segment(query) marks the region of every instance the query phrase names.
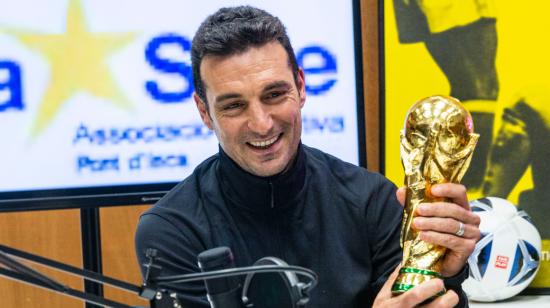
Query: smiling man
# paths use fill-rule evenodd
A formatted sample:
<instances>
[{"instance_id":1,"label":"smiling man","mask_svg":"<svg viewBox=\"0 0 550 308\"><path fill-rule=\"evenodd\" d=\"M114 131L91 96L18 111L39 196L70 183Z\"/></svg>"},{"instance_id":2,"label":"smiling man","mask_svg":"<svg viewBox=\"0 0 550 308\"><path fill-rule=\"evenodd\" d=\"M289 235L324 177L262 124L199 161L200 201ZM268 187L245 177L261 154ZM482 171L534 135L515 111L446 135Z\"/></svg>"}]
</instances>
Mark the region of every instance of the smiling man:
<instances>
[{"instance_id":1,"label":"smiling man","mask_svg":"<svg viewBox=\"0 0 550 308\"><path fill-rule=\"evenodd\" d=\"M141 217L136 235L136 250L140 265L145 263L145 251L149 248L157 248L163 276L201 272L197 265L197 255L205 250L226 245L234 252L236 266L248 266L264 256L278 257L290 264L313 269L319 276L319 283L310 295L309 307L413 307L441 292L445 284L448 291L427 305L440 307L465 306L467 302L460 286L467 275L465 264L479 237L479 218L470 212L464 186L445 184L433 187L432 194L451 201L436 203L420 210L413 226L422 232L423 240L447 247L449 251L443 262L443 280L436 279L420 285L400 296L392 297L391 288L401 257L399 239L404 193L383 177L301 144L301 109L306 101L304 73L298 66L285 29L279 19L259 9L245 6L221 9L202 23L193 39L192 60L195 88L194 100L204 123L215 132L220 145L219 152L199 165L194 172ZM203 282L173 285L185 307L209 307Z\"/></svg>"},{"instance_id":2,"label":"smiling man","mask_svg":"<svg viewBox=\"0 0 550 308\"><path fill-rule=\"evenodd\" d=\"M194 98L204 123L215 132L221 147L240 167L249 173L264 177L281 173L289 166L296 154L300 143L301 129L301 109L305 101L304 76L301 70L294 76L288 64L286 51L279 42L269 42L262 46L251 46L246 52L242 52L230 57L218 56L208 56L203 59L199 69L206 91L203 95L195 94Z\"/></svg>"}]
</instances>

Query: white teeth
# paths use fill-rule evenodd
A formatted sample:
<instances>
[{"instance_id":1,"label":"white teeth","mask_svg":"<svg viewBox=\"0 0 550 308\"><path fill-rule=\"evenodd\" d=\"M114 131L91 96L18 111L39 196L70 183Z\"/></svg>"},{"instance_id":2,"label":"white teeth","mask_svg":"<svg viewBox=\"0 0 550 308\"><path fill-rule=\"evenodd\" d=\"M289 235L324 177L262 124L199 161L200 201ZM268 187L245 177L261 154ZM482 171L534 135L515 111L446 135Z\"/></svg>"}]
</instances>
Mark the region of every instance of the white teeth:
<instances>
[{"instance_id":1,"label":"white teeth","mask_svg":"<svg viewBox=\"0 0 550 308\"><path fill-rule=\"evenodd\" d=\"M275 142L278 138L278 136L276 136L271 139L264 141L250 141L250 144L256 147L265 147L269 146Z\"/></svg>"}]
</instances>

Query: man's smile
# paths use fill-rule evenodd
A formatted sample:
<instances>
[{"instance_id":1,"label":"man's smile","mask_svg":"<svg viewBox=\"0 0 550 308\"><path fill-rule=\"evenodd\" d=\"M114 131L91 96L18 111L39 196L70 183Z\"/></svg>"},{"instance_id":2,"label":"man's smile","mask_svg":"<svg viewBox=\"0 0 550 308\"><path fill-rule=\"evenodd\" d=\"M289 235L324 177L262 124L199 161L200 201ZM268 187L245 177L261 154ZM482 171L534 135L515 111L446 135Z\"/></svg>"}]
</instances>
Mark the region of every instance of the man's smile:
<instances>
[{"instance_id":1,"label":"man's smile","mask_svg":"<svg viewBox=\"0 0 550 308\"><path fill-rule=\"evenodd\" d=\"M246 144L254 148L261 149L266 149L273 145L276 142L282 137L283 133L280 134L267 140L253 141L246 142L248 143Z\"/></svg>"}]
</instances>

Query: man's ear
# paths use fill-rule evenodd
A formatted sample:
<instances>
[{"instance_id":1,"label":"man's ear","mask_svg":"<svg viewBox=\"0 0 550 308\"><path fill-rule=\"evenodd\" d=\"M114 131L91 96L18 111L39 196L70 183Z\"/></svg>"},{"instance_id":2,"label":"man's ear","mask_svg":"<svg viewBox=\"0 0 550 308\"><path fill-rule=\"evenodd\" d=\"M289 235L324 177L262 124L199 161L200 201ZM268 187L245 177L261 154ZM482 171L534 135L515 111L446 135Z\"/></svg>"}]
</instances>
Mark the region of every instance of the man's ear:
<instances>
[{"instance_id":1,"label":"man's ear","mask_svg":"<svg viewBox=\"0 0 550 308\"><path fill-rule=\"evenodd\" d=\"M303 68L298 68L298 89L300 97L300 107L303 107L305 103L306 98L305 81L305 75L302 69Z\"/></svg>"},{"instance_id":2,"label":"man's ear","mask_svg":"<svg viewBox=\"0 0 550 308\"><path fill-rule=\"evenodd\" d=\"M211 130L213 129L212 122L209 112L206 106L207 102L203 102L201 98L198 96L196 92L193 94L193 98L195 102L197 108L200 114L202 120L205 125Z\"/></svg>"}]
</instances>

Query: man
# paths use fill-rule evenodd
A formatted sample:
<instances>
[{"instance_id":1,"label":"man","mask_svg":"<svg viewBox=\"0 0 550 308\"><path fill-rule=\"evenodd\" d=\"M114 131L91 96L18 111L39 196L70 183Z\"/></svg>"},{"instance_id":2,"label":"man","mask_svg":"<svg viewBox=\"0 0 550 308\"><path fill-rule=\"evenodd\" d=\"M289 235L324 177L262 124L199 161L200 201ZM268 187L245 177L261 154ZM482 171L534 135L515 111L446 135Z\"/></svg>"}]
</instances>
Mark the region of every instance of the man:
<instances>
[{"instance_id":1,"label":"man","mask_svg":"<svg viewBox=\"0 0 550 308\"><path fill-rule=\"evenodd\" d=\"M402 209L397 198L403 203L403 189L396 195L394 185L381 176L344 162L323 152L301 144L301 109L305 102L304 72L298 67L284 27L278 19L261 10L246 6L221 9L203 22L193 39L192 61L196 93L194 99L203 121L217 136L220 146L219 153L203 162L194 172L141 217L136 236L137 255L141 264L145 262L144 252L148 248L157 248L162 259L163 275L187 274L200 271L197 265L197 255L204 250L225 245L232 249L237 266L246 266L265 256L279 257L290 264L312 269L319 274L319 284L312 292L309 307L375 307L416 306L441 291L444 286L442 280L433 280L397 297L391 296L392 273L401 259L399 238ZM467 274L464 265L479 236L479 219L469 211L464 186L449 184L434 187L434 195L448 197L454 203L439 203L419 211L415 227L424 231L423 239L451 248L443 264L447 287L454 290L434 300L430 305L454 306L461 297L461 305L467 304L459 285ZM184 305L192 307L207 307L204 284L200 282L172 286L179 292ZM466 226L464 237L455 236L461 220Z\"/></svg>"}]
</instances>

